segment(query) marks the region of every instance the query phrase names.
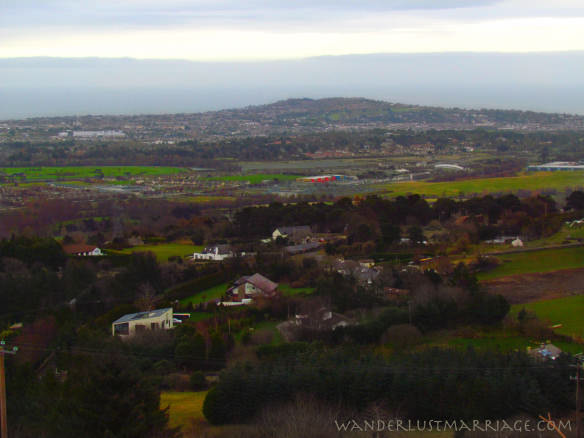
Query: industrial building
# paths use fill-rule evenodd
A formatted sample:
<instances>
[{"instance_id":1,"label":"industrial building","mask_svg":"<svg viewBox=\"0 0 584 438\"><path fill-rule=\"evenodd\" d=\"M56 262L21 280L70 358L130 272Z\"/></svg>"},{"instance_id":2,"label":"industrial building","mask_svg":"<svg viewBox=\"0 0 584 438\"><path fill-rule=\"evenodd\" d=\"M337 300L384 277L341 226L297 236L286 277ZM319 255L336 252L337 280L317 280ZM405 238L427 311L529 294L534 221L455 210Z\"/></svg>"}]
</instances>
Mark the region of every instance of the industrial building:
<instances>
[{"instance_id":1,"label":"industrial building","mask_svg":"<svg viewBox=\"0 0 584 438\"><path fill-rule=\"evenodd\" d=\"M552 162L539 165L532 165L527 167L527 171L579 171L584 170L584 164L580 164L575 162L565 162L555 161L557 162Z\"/></svg>"},{"instance_id":2,"label":"industrial building","mask_svg":"<svg viewBox=\"0 0 584 438\"><path fill-rule=\"evenodd\" d=\"M334 182L353 181L357 180L357 178L352 176L342 175L334 174L336 175L325 175L311 176L298 178L295 180L300 182L319 183Z\"/></svg>"}]
</instances>

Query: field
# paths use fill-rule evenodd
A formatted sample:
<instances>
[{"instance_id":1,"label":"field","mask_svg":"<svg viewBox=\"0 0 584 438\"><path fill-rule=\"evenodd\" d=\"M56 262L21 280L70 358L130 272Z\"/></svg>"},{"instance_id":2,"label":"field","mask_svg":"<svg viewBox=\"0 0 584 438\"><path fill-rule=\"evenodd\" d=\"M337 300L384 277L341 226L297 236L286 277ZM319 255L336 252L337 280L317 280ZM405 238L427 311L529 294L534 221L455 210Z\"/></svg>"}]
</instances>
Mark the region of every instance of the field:
<instances>
[{"instance_id":1,"label":"field","mask_svg":"<svg viewBox=\"0 0 584 438\"><path fill-rule=\"evenodd\" d=\"M503 263L492 270L487 272L482 272L478 274L478 280L488 280L507 276L530 273L538 273L549 272L558 270L584 267L584 247L576 247L574 248L551 249L529 252L502 255L497 257Z\"/></svg>"},{"instance_id":2,"label":"field","mask_svg":"<svg viewBox=\"0 0 584 438\"><path fill-rule=\"evenodd\" d=\"M213 177L206 178L207 180L216 181L235 181L244 182L246 181L252 184L256 184L260 183L265 180L272 180L276 179L281 181L285 181L294 180L301 175L277 174L259 174L237 175L229 175Z\"/></svg>"},{"instance_id":3,"label":"field","mask_svg":"<svg viewBox=\"0 0 584 438\"><path fill-rule=\"evenodd\" d=\"M465 350L470 347L479 350L485 350L505 352L516 351L514 350L526 351L528 347L535 347L539 346L539 342L533 339L526 337L517 331L509 329L487 328L469 326L456 330L439 332L432 334L425 338L421 348L436 347L448 347ZM564 351L574 354L582 351L584 346L577 343L554 340L553 343ZM516 311L512 311L510 315L516 314Z\"/></svg>"},{"instance_id":4,"label":"field","mask_svg":"<svg viewBox=\"0 0 584 438\"><path fill-rule=\"evenodd\" d=\"M169 175L185 172L186 169L175 167L153 166L65 166L63 167L28 167L0 168L0 175L10 176L16 174L24 174L27 181L45 180L71 180L89 178L93 178L102 173L105 178L146 176Z\"/></svg>"},{"instance_id":5,"label":"field","mask_svg":"<svg viewBox=\"0 0 584 438\"><path fill-rule=\"evenodd\" d=\"M207 289L196 294L192 296L181 300L179 304L184 305L191 303L195 305L213 300L218 299L225 293L228 288L230 283L224 283L217 286Z\"/></svg>"},{"instance_id":6,"label":"field","mask_svg":"<svg viewBox=\"0 0 584 438\"><path fill-rule=\"evenodd\" d=\"M290 285L286 284L279 284L278 286L278 290L280 290L284 296L307 295L314 293L315 289L315 288L308 287L300 288L292 288Z\"/></svg>"},{"instance_id":7,"label":"field","mask_svg":"<svg viewBox=\"0 0 584 438\"><path fill-rule=\"evenodd\" d=\"M207 391L199 392L161 392L160 403L161 408L165 408L170 405L169 414L169 427L188 427L192 420L204 420L202 409L203 404Z\"/></svg>"},{"instance_id":8,"label":"field","mask_svg":"<svg viewBox=\"0 0 584 438\"><path fill-rule=\"evenodd\" d=\"M540 301L523 304L514 305L511 310L511 314L516 314L523 308L536 314L539 319L546 321L553 325L562 323L562 327L555 329L556 332L570 336L574 335L584 337L584 295L574 296ZM583 345L580 350L584 350Z\"/></svg>"},{"instance_id":9,"label":"field","mask_svg":"<svg viewBox=\"0 0 584 438\"><path fill-rule=\"evenodd\" d=\"M568 187L575 187L584 186L584 172L533 172L510 177L475 179L447 182L413 182L393 183L379 186L383 193L393 197L415 193L433 197L449 197L468 196L472 194L480 194L504 192L516 192L520 190L528 190L532 191L553 189L562 190Z\"/></svg>"},{"instance_id":10,"label":"field","mask_svg":"<svg viewBox=\"0 0 584 438\"><path fill-rule=\"evenodd\" d=\"M170 257L177 256L183 257L189 255L191 255L195 252L201 251L204 247L196 245L190 245L179 243L166 243L162 244L157 244L136 246L134 247L121 250L111 250L107 252L115 254L130 254L134 252L153 252L159 261L166 262Z\"/></svg>"}]
</instances>

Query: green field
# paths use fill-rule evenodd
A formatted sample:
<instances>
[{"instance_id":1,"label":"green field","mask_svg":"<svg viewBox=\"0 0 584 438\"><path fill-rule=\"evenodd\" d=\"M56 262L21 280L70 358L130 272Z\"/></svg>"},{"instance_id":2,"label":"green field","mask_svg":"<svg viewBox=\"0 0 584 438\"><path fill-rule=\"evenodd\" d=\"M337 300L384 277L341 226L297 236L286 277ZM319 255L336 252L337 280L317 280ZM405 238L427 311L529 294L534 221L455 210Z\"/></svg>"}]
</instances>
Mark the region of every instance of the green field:
<instances>
[{"instance_id":1,"label":"green field","mask_svg":"<svg viewBox=\"0 0 584 438\"><path fill-rule=\"evenodd\" d=\"M110 250L107 252L114 254L130 254L136 252L153 252L159 261L166 262L170 257L177 256L183 257L186 256L192 256L193 252L198 252L202 250L204 246L196 245L190 245L178 243L166 243L162 244L155 244L138 246L121 250Z\"/></svg>"},{"instance_id":2,"label":"green field","mask_svg":"<svg viewBox=\"0 0 584 438\"><path fill-rule=\"evenodd\" d=\"M488 280L507 276L530 273L550 272L564 269L579 268L584 267L584 247L577 247L573 248L553 249L503 255L496 257L503 263L494 269L487 272L480 272L477 276L479 280Z\"/></svg>"},{"instance_id":3,"label":"green field","mask_svg":"<svg viewBox=\"0 0 584 438\"><path fill-rule=\"evenodd\" d=\"M382 191L392 197L414 193L434 197L449 197L468 196L474 194L482 194L504 192L515 192L519 190L528 190L532 191L550 189L562 190L568 187L584 186L584 172L547 172L527 173L512 177L475 179L447 182L412 182L394 183L378 186Z\"/></svg>"},{"instance_id":4,"label":"green field","mask_svg":"<svg viewBox=\"0 0 584 438\"><path fill-rule=\"evenodd\" d=\"M290 285L286 284L279 284L278 286L278 290L280 290L284 296L306 295L310 295L314 293L315 289L315 288L308 287L300 288L292 288Z\"/></svg>"},{"instance_id":5,"label":"green field","mask_svg":"<svg viewBox=\"0 0 584 438\"><path fill-rule=\"evenodd\" d=\"M9 176L17 174L25 174L26 181L45 180L56 180L65 181L88 178L95 178L98 174L102 174L106 178L125 177L148 176L171 175L188 171L185 169L176 167L156 166L65 166L61 167L0 167L0 175Z\"/></svg>"},{"instance_id":6,"label":"green field","mask_svg":"<svg viewBox=\"0 0 584 438\"><path fill-rule=\"evenodd\" d=\"M488 329L470 326L465 328L467 332L472 332L472 335L458 333L455 331L439 332L432 334L425 338L421 348L437 347L442 348L447 347L465 350L470 347L479 350L487 350L504 352L515 351L515 350L526 351L528 347L539 347L540 341L526 337L517 331L500 328ZM569 342L554 340L553 343L564 351L573 354L582 352L584 345L573 342ZM510 314L516 314L519 309L514 309Z\"/></svg>"},{"instance_id":7,"label":"green field","mask_svg":"<svg viewBox=\"0 0 584 438\"><path fill-rule=\"evenodd\" d=\"M204 420L202 409L203 404L207 391L199 392L162 392L160 398L160 407L163 409L169 406L169 427L187 427L191 424L192 420Z\"/></svg>"},{"instance_id":8,"label":"green field","mask_svg":"<svg viewBox=\"0 0 584 438\"><path fill-rule=\"evenodd\" d=\"M301 175L275 174L249 174L247 175L229 175L213 177L206 178L207 180L216 181L233 181L244 182L246 181L252 184L256 184L260 183L265 180L272 180L276 179L281 181L285 181L294 180Z\"/></svg>"},{"instance_id":9,"label":"green field","mask_svg":"<svg viewBox=\"0 0 584 438\"><path fill-rule=\"evenodd\" d=\"M186 305L190 303L195 305L217 299L221 298L224 295L230 284L231 283L224 283L219 285L205 290L197 293L190 297L180 300L180 305Z\"/></svg>"},{"instance_id":10,"label":"green field","mask_svg":"<svg viewBox=\"0 0 584 438\"><path fill-rule=\"evenodd\" d=\"M552 325L561 324L563 326L554 330L558 333L570 336L576 335L584 338L584 295L578 295L567 297L540 301L524 304L513 305L511 311L512 316L516 314L523 308L536 314L539 319L549 322ZM584 350L582 345L580 351Z\"/></svg>"}]
</instances>

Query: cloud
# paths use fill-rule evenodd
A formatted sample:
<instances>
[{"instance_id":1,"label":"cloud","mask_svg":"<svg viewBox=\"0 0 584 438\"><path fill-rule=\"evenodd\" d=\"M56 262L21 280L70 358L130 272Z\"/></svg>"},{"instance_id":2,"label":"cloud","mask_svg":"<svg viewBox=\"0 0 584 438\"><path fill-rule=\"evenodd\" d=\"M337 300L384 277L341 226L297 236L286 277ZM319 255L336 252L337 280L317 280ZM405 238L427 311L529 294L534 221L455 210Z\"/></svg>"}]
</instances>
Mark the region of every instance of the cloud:
<instances>
[{"instance_id":1,"label":"cloud","mask_svg":"<svg viewBox=\"0 0 584 438\"><path fill-rule=\"evenodd\" d=\"M293 58L333 54L390 52L575 50L584 49L584 4L577 0L531 0L267 0L75 0L0 0L0 57L29 56L89 56L154 58L219 59L258 59Z\"/></svg>"}]
</instances>

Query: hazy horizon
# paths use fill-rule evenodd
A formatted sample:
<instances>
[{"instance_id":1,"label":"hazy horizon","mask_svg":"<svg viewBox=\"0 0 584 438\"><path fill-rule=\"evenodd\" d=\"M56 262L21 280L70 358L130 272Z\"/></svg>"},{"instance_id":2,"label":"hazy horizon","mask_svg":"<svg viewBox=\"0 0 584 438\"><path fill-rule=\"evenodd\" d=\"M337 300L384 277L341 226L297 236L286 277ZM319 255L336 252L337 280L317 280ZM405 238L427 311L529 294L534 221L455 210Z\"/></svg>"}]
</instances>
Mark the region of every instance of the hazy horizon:
<instances>
[{"instance_id":1,"label":"hazy horizon","mask_svg":"<svg viewBox=\"0 0 584 438\"><path fill-rule=\"evenodd\" d=\"M0 59L0 120L31 117L100 114L114 115L200 112L265 104L288 98L361 97L409 104L469 108L494 108L584 114L584 79L580 74L584 69L584 51L572 52L514 54L500 53L448 53L323 56L294 60L239 62L200 62L181 60L141 60L129 58L55 58L43 57Z\"/></svg>"}]
</instances>

